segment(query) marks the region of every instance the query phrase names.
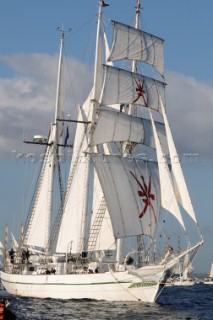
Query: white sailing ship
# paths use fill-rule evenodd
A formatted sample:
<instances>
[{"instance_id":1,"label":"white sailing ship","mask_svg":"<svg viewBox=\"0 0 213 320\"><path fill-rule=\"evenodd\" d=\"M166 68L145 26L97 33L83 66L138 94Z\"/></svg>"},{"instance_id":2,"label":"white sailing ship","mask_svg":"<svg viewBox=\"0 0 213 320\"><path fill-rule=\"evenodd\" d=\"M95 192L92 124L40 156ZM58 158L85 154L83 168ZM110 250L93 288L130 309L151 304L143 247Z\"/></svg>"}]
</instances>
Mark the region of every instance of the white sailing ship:
<instances>
[{"instance_id":1,"label":"white sailing ship","mask_svg":"<svg viewBox=\"0 0 213 320\"><path fill-rule=\"evenodd\" d=\"M5 255L5 265L1 275L2 284L10 294L14 295L39 298L80 299L84 298L113 301L137 301L156 302L168 278L178 272L182 273L192 261L203 242L168 122L165 105L165 89L163 59L163 39L139 29L140 0L137 0L135 26L133 27L113 20L113 40L110 50L101 26L103 7L107 6L104 1L100 1L98 17L94 74L94 82L90 94L79 111L70 171L66 189L55 224L50 223L53 204L54 174L59 163L57 155L59 147L63 121L60 99L64 35L63 30L60 48L55 118L47 140L42 137L36 137L34 142L46 144L46 151L31 208L31 213L23 231L18 249L9 256ZM176 243L171 237L174 232L183 238L184 247L180 253L175 247ZM152 72L153 77L140 72L142 66L147 65ZM193 237L191 240L189 224L193 225ZM124 60L128 68L121 68Z\"/></svg>"}]
</instances>

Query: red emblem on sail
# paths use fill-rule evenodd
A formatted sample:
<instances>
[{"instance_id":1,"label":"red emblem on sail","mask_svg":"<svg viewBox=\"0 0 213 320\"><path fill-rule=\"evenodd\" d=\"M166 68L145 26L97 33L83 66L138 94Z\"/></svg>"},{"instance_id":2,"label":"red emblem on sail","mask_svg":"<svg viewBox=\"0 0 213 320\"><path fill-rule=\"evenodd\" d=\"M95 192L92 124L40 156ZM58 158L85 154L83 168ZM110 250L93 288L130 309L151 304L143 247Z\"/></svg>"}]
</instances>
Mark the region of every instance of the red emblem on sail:
<instances>
[{"instance_id":1,"label":"red emblem on sail","mask_svg":"<svg viewBox=\"0 0 213 320\"><path fill-rule=\"evenodd\" d=\"M145 205L143 211L140 213L139 218L142 218L145 214L149 206L151 208L155 219L155 223L157 221L157 217L156 216L155 211L151 202L151 200L155 200L155 195L151 193L151 176L149 179L149 183L147 187L147 184L145 182L144 177L141 175L142 182L140 182L136 176L130 171L131 174L136 181L138 185L141 190L138 191L138 195L143 198L144 199L142 199Z\"/></svg>"},{"instance_id":2,"label":"red emblem on sail","mask_svg":"<svg viewBox=\"0 0 213 320\"><path fill-rule=\"evenodd\" d=\"M138 96L137 97L133 102L133 104L135 103L141 98L143 99L145 106L147 106L147 102L145 97L144 82L144 80L141 84L141 80L136 80L135 78L136 86L136 91Z\"/></svg>"}]
</instances>

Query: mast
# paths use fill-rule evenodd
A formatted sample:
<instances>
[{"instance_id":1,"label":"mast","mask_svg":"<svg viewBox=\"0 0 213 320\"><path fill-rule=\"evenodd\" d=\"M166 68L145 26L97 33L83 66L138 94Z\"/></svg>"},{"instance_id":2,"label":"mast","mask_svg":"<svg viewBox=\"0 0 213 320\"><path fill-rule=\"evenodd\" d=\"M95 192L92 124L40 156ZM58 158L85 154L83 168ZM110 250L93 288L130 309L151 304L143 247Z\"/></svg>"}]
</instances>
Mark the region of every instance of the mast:
<instances>
[{"instance_id":1,"label":"mast","mask_svg":"<svg viewBox=\"0 0 213 320\"><path fill-rule=\"evenodd\" d=\"M125 142L122 145L121 150L123 155L131 154L134 147L134 145L133 143ZM140 8L140 0L136 0L136 4L135 21L135 28L137 29L139 28ZM116 260L118 265L119 265L121 261L122 243L123 242L122 239L117 239L117 253ZM129 106L129 114L132 115L137 115L137 108L132 104L130 105ZM138 250L139 250L143 249L141 248L142 236L137 236ZM136 61L134 60L132 61L131 70L132 72L136 72Z\"/></svg>"},{"instance_id":2,"label":"mast","mask_svg":"<svg viewBox=\"0 0 213 320\"><path fill-rule=\"evenodd\" d=\"M92 107L92 120L89 139L92 140L96 119L96 111L98 107L98 102L100 94L102 83L102 54L101 31L100 33L101 27L102 8L103 4L101 0L99 2L98 20L97 24L96 45L95 53L94 74L93 92ZM90 155L88 155L88 170L86 178L85 187L85 192L84 205L82 219L82 225L81 242L80 247L82 252L86 252L87 250L86 238L87 216L89 204L89 187L90 183L91 163Z\"/></svg>"},{"instance_id":3,"label":"mast","mask_svg":"<svg viewBox=\"0 0 213 320\"><path fill-rule=\"evenodd\" d=\"M64 38L64 29L58 28L59 31L61 31L61 37L60 46L59 55L58 72L57 83L56 96L55 113L55 124L57 120L59 115L60 109L60 101L59 97L60 98L61 87L62 69L62 62L63 56Z\"/></svg>"},{"instance_id":4,"label":"mast","mask_svg":"<svg viewBox=\"0 0 213 320\"><path fill-rule=\"evenodd\" d=\"M99 4L98 19L97 26L96 43L95 57L94 74L94 89L93 98L94 102L98 102L97 101L99 97L97 97L98 93L97 91L98 85L98 75L99 67L98 63L100 54L100 32L101 24L102 10L102 6L100 1Z\"/></svg>"},{"instance_id":5,"label":"mast","mask_svg":"<svg viewBox=\"0 0 213 320\"><path fill-rule=\"evenodd\" d=\"M55 110L55 118L53 126L53 143L51 158L51 165L50 182L49 186L50 186L49 192L48 219L48 223L46 241L46 251L48 251L48 245L50 237L50 224L52 211L53 201L53 181L55 168L57 164L58 160L58 152L59 134L60 136L58 124L57 118L58 120L60 117L61 110L60 99L61 88L62 70L63 50L64 44L64 30L58 28L59 31L61 31L61 36L59 54L58 70L57 83L56 95Z\"/></svg>"},{"instance_id":6,"label":"mast","mask_svg":"<svg viewBox=\"0 0 213 320\"><path fill-rule=\"evenodd\" d=\"M6 224L4 232L4 267L5 269L7 265L8 253L8 227Z\"/></svg>"},{"instance_id":7,"label":"mast","mask_svg":"<svg viewBox=\"0 0 213 320\"><path fill-rule=\"evenodd\" d=\"M141 235L139 236L137 236L137 241L138 259L138 265L141 265L142 261L142 253L144 246L143 240L143 236ZM135 10L136 8L135 15L135 29L139 29L140 13L140 0L136 0L136 5ZM137 116L137 108L133 105L131 105L130 108L130 113L133 115ZM133 60L132 62L132 66L131 70L132 72L136 72L137 71L137 67L136 60Z\"/></svg>"},{"instance_id":8,"label":"mast","mask_svg":"<svg viewBox=\"0 0 213 320\"><path fill-rule=\"evenodd\" d=\"M140 10L140 0L136 0L136 5L135 10L136 8L135 15L135 29L139 29ZM137 108L133 105L135 104L131 104L130 106L129 104L129 114L137 116ZM136 60L134 60L132 61L131 70L132 72L136 72L137 70L137 64ZM133 145L128 143L124 145L126 146L125 148L128 153L132 153L131 152L134 146L131 146Z\"/></svg>"},{"instance_id":9,"label":"mast","mask_svg":"<svg viewBox=\"0 0 213 320\"><path fill-rule=\"evenodd\" d=\"M60 45L59 59L58 66L57 86L56 91L55 114L54 122L50 125L50 132L46 148L41 170L36 189L31 206L30 215L26 224L25 235L23 240L23 244L27 246L35 246L43 248L47 253L49 249L48 246L50 235L51 217L52 213L53 199L53 182L55 170L56 166L58 162L58 144L59 140L62 135L63 131L63 122L59 123L57 119L61 118L62 114L61 91L62 63L63 48L64 38L64 31L60 30L62 34ZM34 230L39 230L40 234L39 238Z\"/></svg>"},{"instance_id":10,"label":"mast","mask_svg":"<svg viewBox=\"0 0 213 320\"><path fill-rule=\"evenodd\" d=\"M136 5L135 20L135 29L139 29L139 25L140 13L140 0L136 0ZM134 60L133 59L131 71L134 72L136 72L136 61Z\"/></svg>"}]
</instances>

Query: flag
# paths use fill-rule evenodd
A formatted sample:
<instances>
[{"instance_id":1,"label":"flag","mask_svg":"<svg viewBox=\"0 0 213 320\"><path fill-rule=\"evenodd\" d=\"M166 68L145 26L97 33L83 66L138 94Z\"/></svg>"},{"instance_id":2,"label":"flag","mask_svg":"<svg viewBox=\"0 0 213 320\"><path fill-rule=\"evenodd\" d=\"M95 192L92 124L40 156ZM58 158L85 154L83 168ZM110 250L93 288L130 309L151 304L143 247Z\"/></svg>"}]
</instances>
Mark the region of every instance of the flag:
<instances>
[{"instance_id":1,"label":"flag","mask_svg":"<svg viewBox=\"0 0 213 320\"><path fill-rule=\"evenodd\" d=\"M107 4L103 1L105 0L101 0L101 5L102 7L106 7L110 5L108 4Z\"/></svg>"},{"instance_id":2,"label":"flag","mask_svg":"<svg viewBox=\"0 0 213 320\"><path fill-rule=\"evenodd\" d=\"M65 140L64 141L64 147L68 146L67 145L67 142L69 138L69 129L67 125Z\"/></svg>"}]
</instances>

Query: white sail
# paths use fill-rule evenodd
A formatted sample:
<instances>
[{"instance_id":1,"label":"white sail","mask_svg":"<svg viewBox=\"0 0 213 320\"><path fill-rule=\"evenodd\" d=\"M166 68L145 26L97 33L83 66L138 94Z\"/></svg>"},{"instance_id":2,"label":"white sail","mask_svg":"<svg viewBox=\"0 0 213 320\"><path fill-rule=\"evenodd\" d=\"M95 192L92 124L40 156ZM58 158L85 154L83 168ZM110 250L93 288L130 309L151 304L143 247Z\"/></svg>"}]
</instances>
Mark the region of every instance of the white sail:
<instances>
[{"instance_id":1,"label":"white sail","mask_svg":"<svg viewBox=\"0 0 213 320\"><path fill-rule=\"evenodd\" d=\"M49 229L51 208L52 204L51 202L53 189L52 190L53 182L53 175L55 159L55 154L53 146L53 142L55 139L55 124L51 128L48 143L45 154L37 187L37 191L35 197L30 218L27 229L25 233L24 243L25 245L43 247L41 248L46 248L49 238Z\"/></svg>"},{"instance_id":2,"label":"white sail","mask_svg":"<svg viewBox=\"0 0 213 320\"><path fill-rule=\"evenodd\" d=\"M79 253L81 240L83 211L85 204L86 199L85 190L89 172L89 157L82 152L86 149L87 143L87 136L86 132L85 125L81 123L78 123L76 131L75 141L72 160L71 167L63 210L63 214L59 231L56 248L56 252L61 253L65 253L71 248L72 253ZM85 121L83 107L79 112L78 121ZM85 103L84 109L90 110L90 100L89 97Z\"/></svg>"},{"instance_id":3,"label":"white sail","mask_svg":"<svg viewBox=\"0 0 213 320\"><path fill-rule=\"evenodd\" d=\"M191 202L191 201L188 190L182 170L179 160L179 159L173 139L169 125L168 121L163 104L161 104L161 109L164 120L166 132L167 134L168 144L171 162L172 170L175 180L176 186L178 189L178 193L180 198L180 202L185 210L194 221L196 224L197 222L196 216Z\"/></svg>"},{"instance_id":4,"label":"white sail","mask_svg":"<svg viewBox=\"0 0 213 320\"><path fill-rule=\"evenodd\" d=\"M0 249L4 248L3 247L3 245L1 241L0 242Z\"/></svg>"},{"instance_id":5,"label":"white sail","mask_svg":"<svg viewBox=\"0 0 213 320\"><path fill-rule=\"evenodd\" d=\"M16 249L20 248L19 247L19 245L14 236L12 232L11 234L12 239L11 244L11 248Z\"/></svg>"},{"instance_id":6,"label":"white sail","mask_svg":"<svg viewBox=\"0 0 213 320\"><path fill-rule=\"evenodd\" d=\"M107 38L106 32L105 31L103 35L104 37L105 54L107 58L108 57L110 53L110 51ZM113 66L113 62L111 61L106 61L106 64L109 65Z\"/></svg>"},{"instance_id":7,"label":"white sail","mask_svg":"<svg viewBox=\"0 0 213 320\"><path fill-rule=\"evenodd\" d=\"M114 67L105 65L105 75L103 88L100 103L104 105L119 104L135 104L151 108L158 111L160 107L159 96L160 95L164 102L165 83L142 75Z\"/></svg>"},{"instance_id":8,"label":"white sail","mask_svg":"<svg viewBox=\"0 0 213 320\"><path fill-rule=\"evenodd\" d=\"M149 64L153 65L158 72L162 75L164 74L164 67L163 40L151 34L118 22L113 21L114 26L114 30L113 41L111 51L107 61L127 59L142 61Z\"/></svg>"},{"instance_id":9,"label":"white sail","mask_svg":"<svg viewBox=\"0 0 213 320\"><path fill-rule=\"evenodd\" d=\"M145 163L143 160L137 161L135 159L93 154L92 158L102 187L111 219L115 238L119 238L144 234L153 235L155 231L157 221L159 212L159 195L157 174L155 174L157 166L155 163Z\"/></svg>"},{"instance_id":10,"label":"white sail","mask_svg":"<svg viewBox=\"0 0 213 320\"><path fill-rule=\"evenodd\" d=\"M91 146L114 141L116 142L120 141L121 142L128 141L137 143L141 143L151 148L155 148L155 144L152 127L151 120L147 119L140 118L123 113L110 110L98 109L98 120L97 124L93 133L93 138ZM166 137L164 124L157 121L156 126L159 137L162 144L164 153L168 155L168 149ZM105 130L102 130L104 126Z\"/></svg>"},{"instance_id":11,"label":"white sail","mask_svg":"<svg viewBox=\"0 0 213 320\"><path fill-rule=\"evenodd\" d=\"M212 263L210 272L209 277L212 278L213 278L213 263Z\"/></svg>"},{"instance_id":12,"label":"white sail","mask_svg":"<svg viewBox=\"0 0 213 320\"><path fill-rule=\"evenodd\" d=\"M179 222L182 226L185 231L185 226L180 212L172 183L171 177L166 159L164 154L163 153L157 133L154 121L151 113L150 111L151 122L152 120L153 129L155 140L156 145L157 157L159 169L159 175L161 190L161 203L162 207L170 212Z\"/></svg>"},{"instance_id":13,"label":"white sail","mask_svg":"<svg viewBox=\"0 0 213 320\"><path fill-rule=\"evenodd\" d=\"M68 248L71 248L72 253L79 253L81 245L80 246L81 240L82 224L83 212L85 204L85 193L88 170L89 162L88 157L81 153L76 168L72 183L67 193L67 198L64 210L57 242L56 252L61 253L65 253L69 251Z\"/></svg>"}]
</instances>

